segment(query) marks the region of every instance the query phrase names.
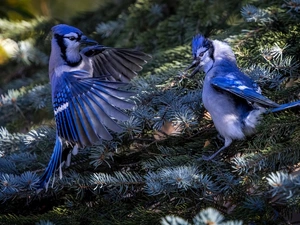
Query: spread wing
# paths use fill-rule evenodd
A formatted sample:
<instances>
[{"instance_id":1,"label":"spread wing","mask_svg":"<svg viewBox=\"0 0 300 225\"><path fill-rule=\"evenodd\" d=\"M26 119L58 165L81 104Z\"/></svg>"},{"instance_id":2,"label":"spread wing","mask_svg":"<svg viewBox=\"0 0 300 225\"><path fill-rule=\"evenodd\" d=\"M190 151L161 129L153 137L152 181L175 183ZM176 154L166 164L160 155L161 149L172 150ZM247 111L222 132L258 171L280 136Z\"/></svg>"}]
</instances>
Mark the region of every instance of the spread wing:
<instances>
[{"instance_id":1,"label":"spread wing","mask_svg":"<svg viewBox=\"0 0 300 225\"><path fill-rule=\"evenodd\" d=\"M82 50L82 53L91 58L93 62L94 77L100 77L105 78L109 80L115 81L128 82L141 70L143 65L147 63L151 58L151 56L140 51L134 49L116 48L106 47L98 45L94 46L88 47Z\"/></svg>"},{"instance_id":2,"label":"spread wing","mask_svg":"<svg viewBox=\"0 0 300 225\"><path fill-rule=\"evenodd\" d=\"M250 102L254 102L268 107L278 107L279 105L264 96L260 94L257 84L255 83L249 78L244 75L246 77L239 77L234 74L228 74L228 75L221 77L217 76L211 79L211 84L214 86L238 96Z\"/></svg>"},{"instance_id":3,"label":"spread wing","mask_svg":"<svg viewBox=\"0 0 300 225\"><path fill-rule=\"evenodd\" d=\"M93 145L100 141L100 138L108 140L113 139L109 131L110 130L118 132L122 130L115 120L127 120L128 116L122 111L119 109L129 109L133 107L133 104L124 100L132 95L134 93L118 89L119 87L124 86L124 83L100 80L99 78L88 78L89 74L85 71L80 70L78 71L64 72L55 86L53 93L53 105L58 135L71 142L76 143L81 147Z\"/></svg>"}]
</instances>

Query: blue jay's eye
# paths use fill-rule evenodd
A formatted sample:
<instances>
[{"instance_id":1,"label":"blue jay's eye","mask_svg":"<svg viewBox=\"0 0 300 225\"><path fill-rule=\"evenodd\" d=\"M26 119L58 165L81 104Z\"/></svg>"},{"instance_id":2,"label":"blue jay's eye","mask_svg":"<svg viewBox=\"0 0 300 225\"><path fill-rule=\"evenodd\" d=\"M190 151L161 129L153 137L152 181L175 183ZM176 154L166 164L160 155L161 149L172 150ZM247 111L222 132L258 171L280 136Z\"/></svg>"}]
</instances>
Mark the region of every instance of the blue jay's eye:
<instances>
[{"instance_id":1,"label":"blue jay's eye","mask_svg":"<svg viewBox=\"0 0 300 225\"><path fill-rule=\"evenodd\" d=\"M201 58L204 54L204 52L200 52L202 53L199 53L199 55Z\"/></svg>"},{"instance_id":2,"label":"blue jay's eye","mask_svg":"<svg viewBox=\"0 0 300 225\"><path fill-rule=\"evenodd\" d=\"M74 41L76 38L73 36L67 37L69 40Z\"/></svg>"}]
</instances>

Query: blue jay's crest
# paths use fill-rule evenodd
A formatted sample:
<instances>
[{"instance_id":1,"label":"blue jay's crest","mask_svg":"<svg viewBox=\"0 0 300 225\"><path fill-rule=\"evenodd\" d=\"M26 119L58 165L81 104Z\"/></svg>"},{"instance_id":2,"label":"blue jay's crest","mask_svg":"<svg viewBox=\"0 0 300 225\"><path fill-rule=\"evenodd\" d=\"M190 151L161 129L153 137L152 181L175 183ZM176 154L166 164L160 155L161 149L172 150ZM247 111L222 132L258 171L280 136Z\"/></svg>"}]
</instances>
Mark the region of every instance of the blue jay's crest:
<instances>
[{"instance_id":1,"label":"blue jay's crest","mask_svg":"<svg viewBox=\"0 0 300 225\"><path fill-rule=\"evenodd\" d=\"M192 42L192 53L194 57L198 57L195 55L197 54L197 50L202 47L208 48L209 47L209 43L208 39L206 39L203 35L199 34L198 34L194 36Z\"/></svg>"},{"instance_id":2,"label":"blue jay's crest","mask_svg":"<svg viewBox=\"0 0 300 225\"><path fill-rule=\"evenodd\" d=\"M73 32L78 34L82 34L82 31L74 27L64 24L60 24L58 25L57 25L52 28L52 32L56 34L62 35L67 34Z\"/></svg>"}]
</instances>

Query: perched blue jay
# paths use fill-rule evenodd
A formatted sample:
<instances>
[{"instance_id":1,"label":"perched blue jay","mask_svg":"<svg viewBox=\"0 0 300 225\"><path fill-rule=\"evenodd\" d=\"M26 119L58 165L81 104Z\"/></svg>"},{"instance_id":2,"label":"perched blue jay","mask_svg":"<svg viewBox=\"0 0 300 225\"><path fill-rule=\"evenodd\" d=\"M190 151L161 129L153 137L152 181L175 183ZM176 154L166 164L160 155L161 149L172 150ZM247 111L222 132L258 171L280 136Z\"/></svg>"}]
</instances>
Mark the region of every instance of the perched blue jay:
<instances>
[{"instance_id":1,"label":"perched blue jay","mask_svg":"<svg viewBox=\"0 0 300 225\"><path fill-rule=\"evenodd\" d=\"M228 44L220 41L207 39L201 35L196 35L192 41L192 46L193 62L186 70L196 67L189 76L191 77L201 70L205 72L205 77L203 87L202 99L204 106L210 114L216 128L219 133L225 140L224 146L212 155L208 157L202 157L206 160L210 160L231 144L234 139L243 139L247 136L255 133L255 128L259 121L260 115L266 112L274 112L300 105L300 101L281 105L274 102L262 95L259 86L249 77L242 73L238 67L234 53Z\"/></svg>"},{"instance_id":2,"label":"perched blue jay","mask_svg":"<svg viewBox=\"0 0 300 225\"><path fill-rule=\"evenodd\" d=\"M49 64L49 74L52 90L52 100L56 125L56 140L54 150L48 166L40 179L40 183L42 187L47 186L49 181L55 170L59 167L60 171L60 177L63 177L61 172L63 149L63 140L74 145L73 154L76 154L78 147L90 146L99 143L102 139L107 140L111 140L112 136L109 131L119 132L123 129L116 123L116 120L125 121L128 117L121 109L130 109L135 105L125 100L134 94L128 91L118 89L128 83L151 57L145 53L132 49L114 48L98 45L97 42L88 38L77 28L63 24L53 26L52 31L51 52ZM93 45L81 49L82 44ZM71 153L66 161L69 164Z\"/></svg>"}]
</instances>

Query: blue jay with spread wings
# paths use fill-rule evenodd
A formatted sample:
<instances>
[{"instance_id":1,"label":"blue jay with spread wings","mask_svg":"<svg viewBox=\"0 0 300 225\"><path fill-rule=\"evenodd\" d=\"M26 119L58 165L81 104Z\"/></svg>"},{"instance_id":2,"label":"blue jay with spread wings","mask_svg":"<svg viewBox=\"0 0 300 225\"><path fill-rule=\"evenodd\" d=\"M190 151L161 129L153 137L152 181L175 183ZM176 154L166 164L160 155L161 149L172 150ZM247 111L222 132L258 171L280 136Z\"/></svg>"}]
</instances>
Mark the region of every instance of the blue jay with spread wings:
<instances>
[{"instance_id":1,"label":"blue jay with spread wings","mask_svg":"<svg viewBox=\"0 0 300 225\"><path fill-rule=\"evenodd\" d=\"M252 79L241 72L237 65L235 56L229 45L222 41L208 39L201 35L195 35L192 41L192 46L193 62L187 69L196 68L191 72L190 77L194 75L201 70L205 72L205 77L203 87L202 99L204 106L210 114L216 128L219 133L225 140L224 146L212 155L208 157L204 156L203 159L208 160L212 159L231 144L234 139L243 139L247 136L253 134L258 123L261 115L266 112L274 112L300 105L300 101L279 105L261 94L261 89Z\"/></svg>"},{"instance_id":2,"label":"blue jay with spread wings","mask_svg":"<svg viewBox=\"0 0 300 225\"><path fill-rule=\"evenodd\" d=\"M134 94L131 92L119 89L128 83L142 68L142 67L151 57L145 53L132 49L106 47L87 37L78 28L63 24L53 26L52 31L51 52L49 64L49 76L52 89L52 100L56 125L56 140L53 153L47 168L40 179L41 188L47 186L51 177L58 167L60 170L60 177L62 177L61 171L64 140L74 145L73 154L76 154L78 147L90 146L99 143L101 139L108 140L112 139L111 131L118 132L122 131L121 127L117 124L116 120L124 121L129 117L121 110L126 109L130 109L135 105L125 100ZM83 44L91 45L82 49L80 48Z\"/></svg>"}]
</instances>

